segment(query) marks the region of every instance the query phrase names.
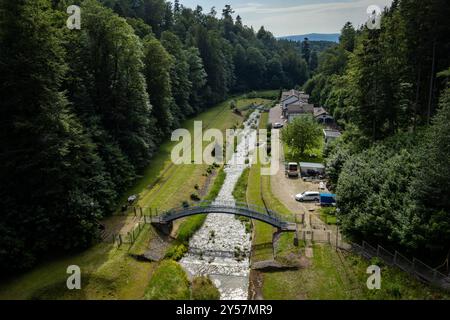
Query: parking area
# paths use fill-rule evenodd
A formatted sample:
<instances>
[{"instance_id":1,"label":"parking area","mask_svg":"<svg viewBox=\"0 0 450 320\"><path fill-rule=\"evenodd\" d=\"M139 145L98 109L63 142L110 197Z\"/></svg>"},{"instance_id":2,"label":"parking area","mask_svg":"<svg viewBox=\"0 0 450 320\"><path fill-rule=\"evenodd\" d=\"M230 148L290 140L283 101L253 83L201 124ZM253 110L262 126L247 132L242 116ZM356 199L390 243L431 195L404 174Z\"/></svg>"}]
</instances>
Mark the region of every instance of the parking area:
<instances>
[{"instance_id":1,"label":"parking area","mask_svg":"<svg viewBox=\"0 0 450 320\"><path fill-rule=\"evenodd\" d=\"M269 116L269 123L273 124L278 122L279 123L283 123L284 121L285 120L281 119L282 112L281 107L280 105L276 105L275 107L270 109Z\"/></svg>"},{"instance_id":2,"label":"parking area","mask_svg":"<svg viewBox=\"0 0 450 320\"><path fill-rule=\"evenodd\" d=\"M276 197L291 211L298 216L302 215L304 216L304 220L307 226L312 227L311 224L315 226L320 226L320 228L327 228L325 224L319 219L319 212L320 206L314 202L299 202L295 200L295 195L308 191L316 191L325 193L329 191L325 189L320 189L320 180L308 181L304 181L301 177L295 178L289 178L285 177L284 162L281 151L279 162L279 169L276 175L271 176L271 189L275 197ZM283 149L280 141L280 149Z\"/></svg>"}]
</instances>

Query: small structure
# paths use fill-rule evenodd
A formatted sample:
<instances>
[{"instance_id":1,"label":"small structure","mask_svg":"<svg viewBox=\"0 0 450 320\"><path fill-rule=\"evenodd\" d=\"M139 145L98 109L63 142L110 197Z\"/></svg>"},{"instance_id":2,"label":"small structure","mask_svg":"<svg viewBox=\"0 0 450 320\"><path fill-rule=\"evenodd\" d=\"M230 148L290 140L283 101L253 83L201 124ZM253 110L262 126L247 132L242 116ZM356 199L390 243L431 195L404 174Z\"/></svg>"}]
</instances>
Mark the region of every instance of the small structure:
<instances>
[{"instance_id":1,"label":"small structure","mask_svg":"<svg viewBox=\"0 0 450 320\"><path fill-rule=\"evenodd\" d=\"M327 126L330 126L334 124L334 119L324 108L320 107L318 108L314 108L314 117L316 120L318 122Z\"/></svg>"},{"instance_id":2,"label":"small structure","mask_svg":"<svg viewBox=\"0 0 450 320\"><path fill-rule=\"evenodd\" d=\"M300 162L300 171L303 177L304 176L312 176L323 175L325 172L325 167L324 165L320 163Z\"/></svg>"},{"instance_id":3,"label":"small structure","mask_svg":"<svg viewBox=\"0 0 450 320\"><path fill-rule=\"evenodd\" d=\"M326 144L334 140L335 140L341 136L341 132L337 130L333 129L323 129L324 139Z\"/></svg>"}]
</instances>

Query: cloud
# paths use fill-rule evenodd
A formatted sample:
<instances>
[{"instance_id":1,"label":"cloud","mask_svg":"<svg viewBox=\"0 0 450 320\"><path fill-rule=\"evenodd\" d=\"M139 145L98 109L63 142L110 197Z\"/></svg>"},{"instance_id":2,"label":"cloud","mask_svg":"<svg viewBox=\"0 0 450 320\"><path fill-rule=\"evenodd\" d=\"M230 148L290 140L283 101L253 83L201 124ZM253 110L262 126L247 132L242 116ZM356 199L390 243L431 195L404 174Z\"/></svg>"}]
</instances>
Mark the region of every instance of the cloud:
<instances>
[{"instance_id":1,"label":"cloud","mask_svg":"<svg viewBox=\"0 0 450 320\"><path fill-rule=\"evenodd\" d=\"M347 2L337 0L332 2L281 6L277 4L270 5L258 3L248 3L234 6L235 13L241 15L246 24L258 28L263 25L277 36L284 35L309 33L313 32L326 33L331 33L338 32L347 21L351 21L356 26L364 23L367 18L366 10L369 5L378 5L382 8L392 3L392 0L360 0Z\"/></svg>"}]
</instances>

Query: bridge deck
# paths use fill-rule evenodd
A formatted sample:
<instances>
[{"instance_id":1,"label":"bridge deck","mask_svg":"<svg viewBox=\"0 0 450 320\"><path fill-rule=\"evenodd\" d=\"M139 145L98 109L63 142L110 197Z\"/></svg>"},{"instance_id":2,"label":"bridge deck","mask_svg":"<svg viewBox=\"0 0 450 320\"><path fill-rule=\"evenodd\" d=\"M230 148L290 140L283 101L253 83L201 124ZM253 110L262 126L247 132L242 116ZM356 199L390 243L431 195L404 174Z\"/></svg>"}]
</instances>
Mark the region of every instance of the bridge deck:
<instances>
[{"instance_id":1,"label":"bridge deck","mask_svg":"<svg viewBox=\"0 0 450 320\"><path fill-rule=\"evenodd\" d=\"M167 224L175 220L188 216L200 214L218 213L238 215L261 221L271 225L283 231L287 231L292 232L296 231L296 224L287 220L286 218L272 211L255 206L241 203L227 202L202 202L193 206L189 206L173 209L165 212L158 216L152 217L151 222L157 224Z\"/></svg>"}]
</instances>

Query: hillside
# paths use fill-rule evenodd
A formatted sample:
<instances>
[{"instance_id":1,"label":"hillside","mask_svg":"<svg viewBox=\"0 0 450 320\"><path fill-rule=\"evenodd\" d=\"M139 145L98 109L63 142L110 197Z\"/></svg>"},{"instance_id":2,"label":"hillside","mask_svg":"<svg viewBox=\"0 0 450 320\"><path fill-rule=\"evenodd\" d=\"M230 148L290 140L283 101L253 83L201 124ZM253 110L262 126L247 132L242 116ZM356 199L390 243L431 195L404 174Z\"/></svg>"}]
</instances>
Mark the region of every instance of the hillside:
<instances>
[{"instance_id":1,"label":"hillside","mask_svg":"<svg viewBox=\"0 0 450 320\"><path fill-rule=\"evenodd\" d=\"M338 33L329 34L313 33L309 33L311 34L296 35L284 36L278 38L280 39L284 39L294 41L303 41L305 37L306 38L307 38L311 41L328 41L338 43L340 34Z\"/></svg>"}]
</instances>

